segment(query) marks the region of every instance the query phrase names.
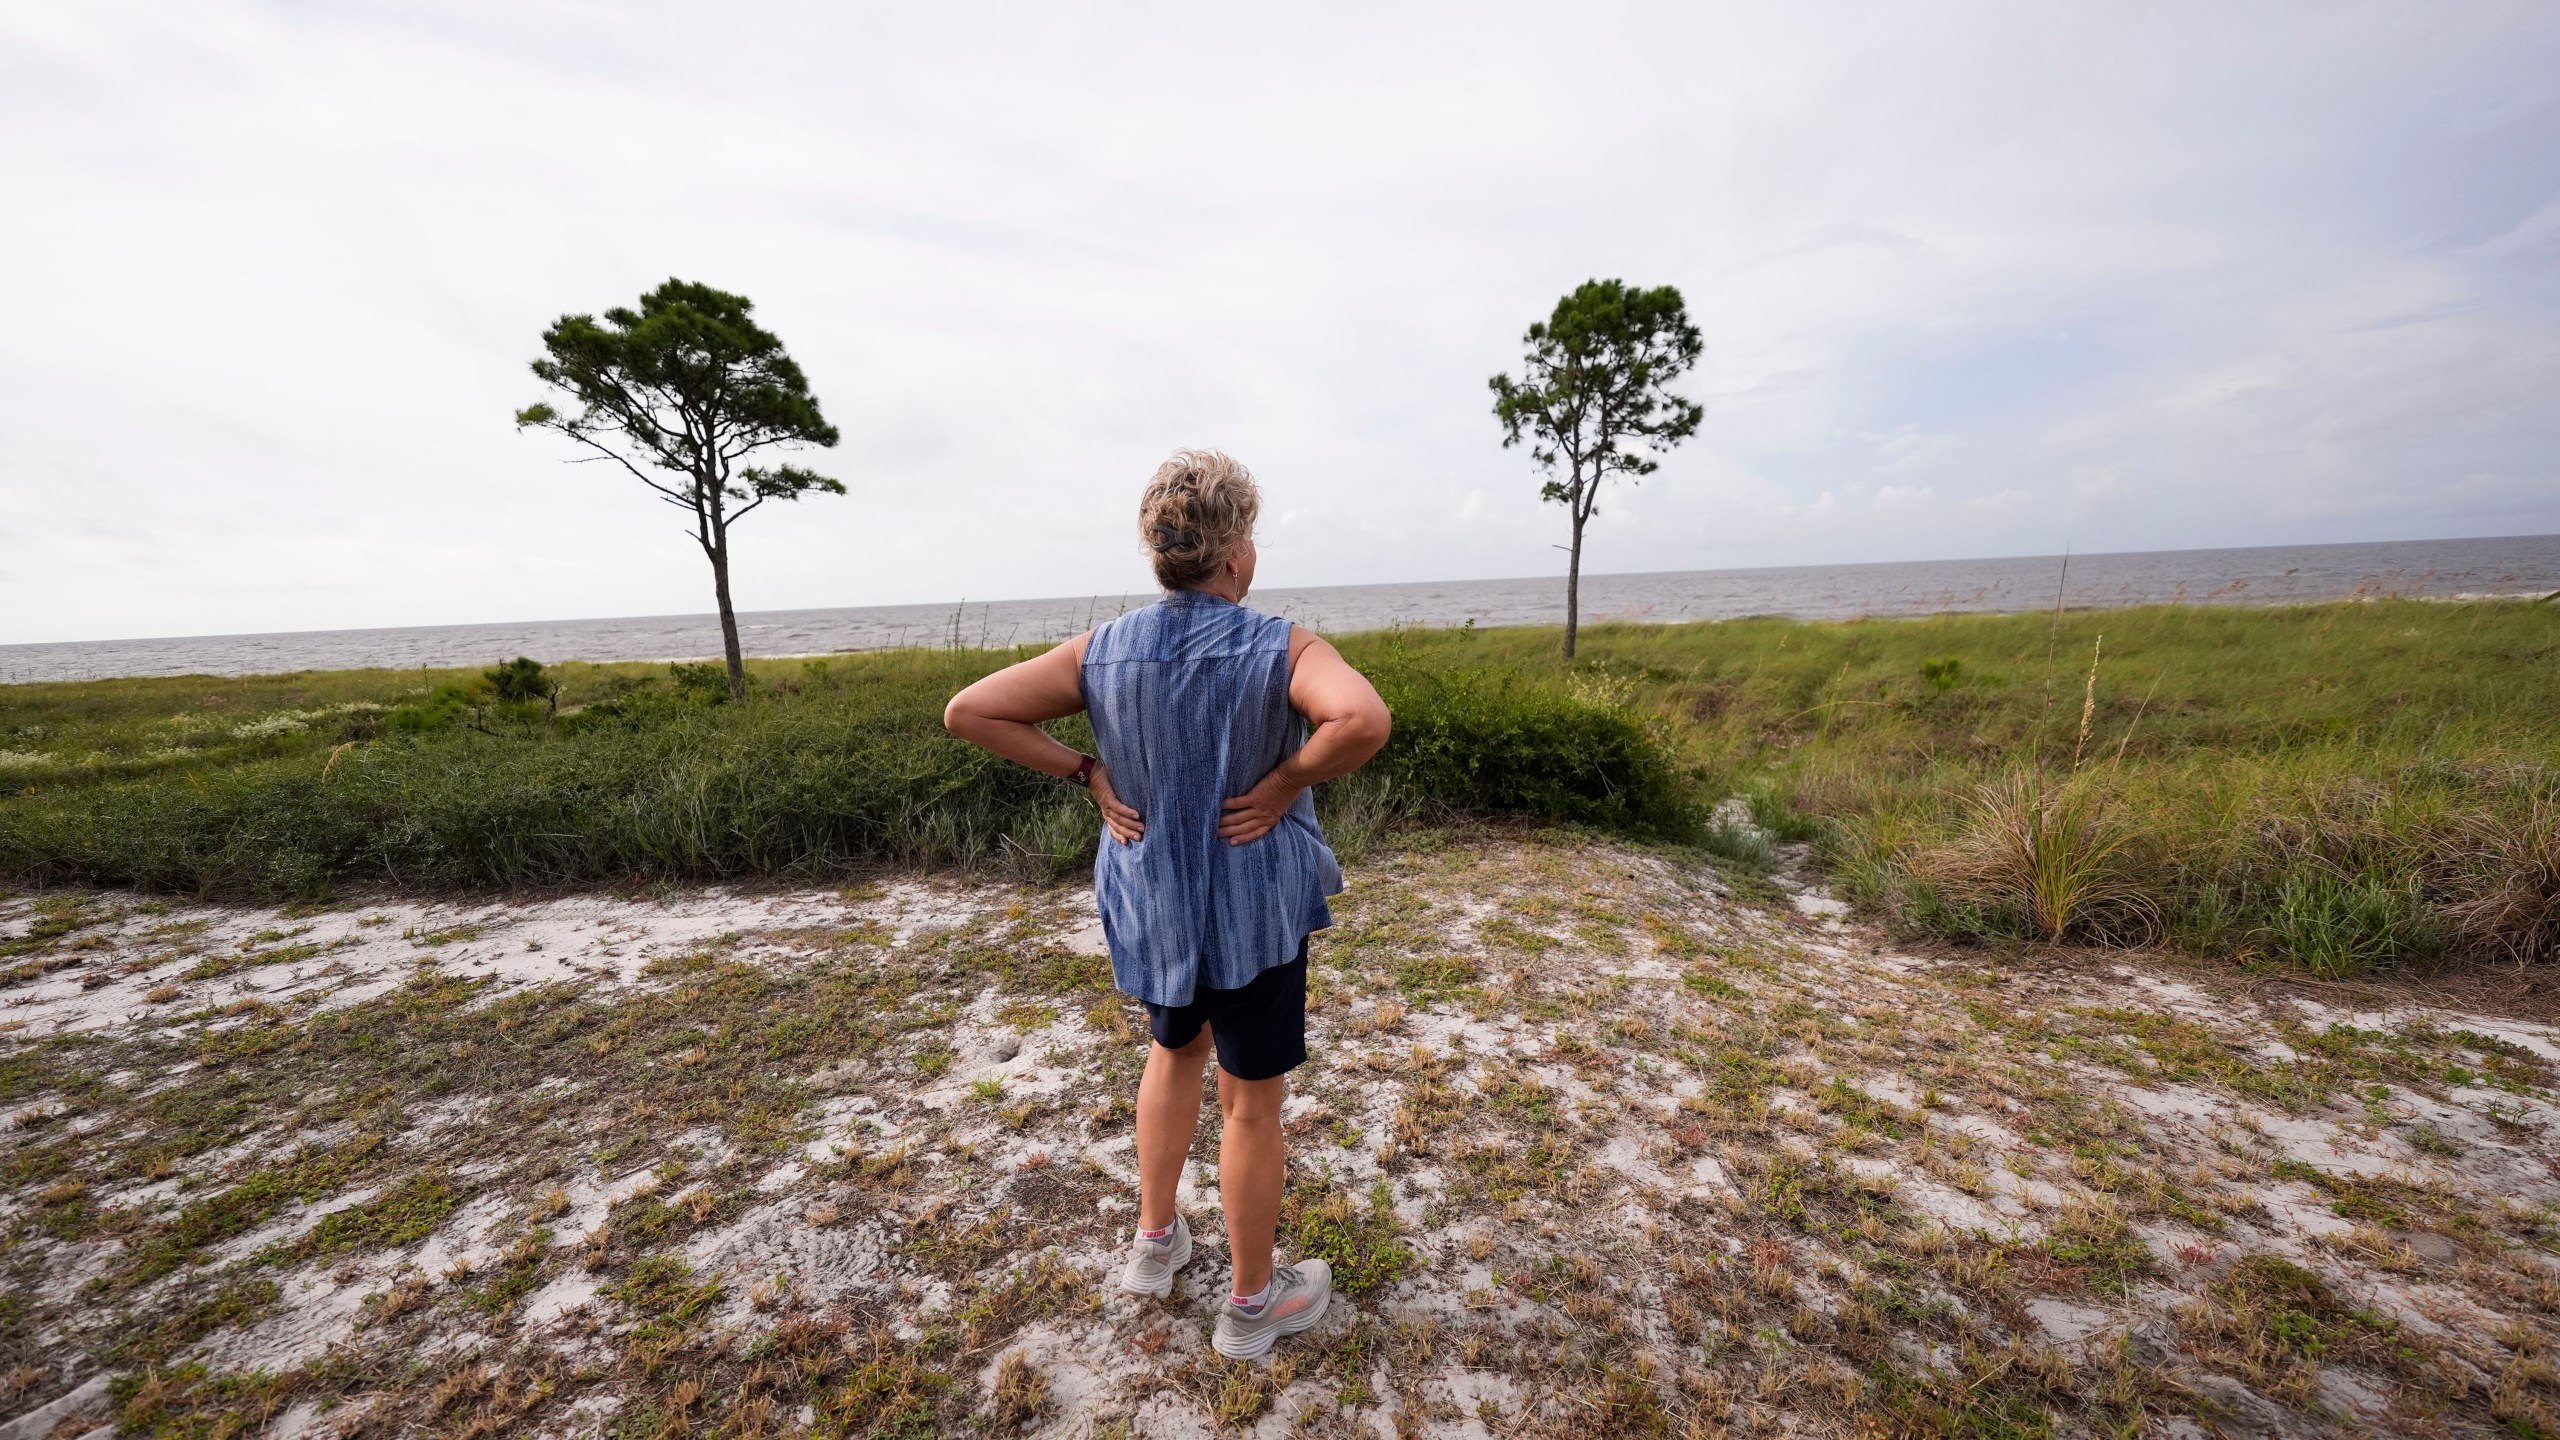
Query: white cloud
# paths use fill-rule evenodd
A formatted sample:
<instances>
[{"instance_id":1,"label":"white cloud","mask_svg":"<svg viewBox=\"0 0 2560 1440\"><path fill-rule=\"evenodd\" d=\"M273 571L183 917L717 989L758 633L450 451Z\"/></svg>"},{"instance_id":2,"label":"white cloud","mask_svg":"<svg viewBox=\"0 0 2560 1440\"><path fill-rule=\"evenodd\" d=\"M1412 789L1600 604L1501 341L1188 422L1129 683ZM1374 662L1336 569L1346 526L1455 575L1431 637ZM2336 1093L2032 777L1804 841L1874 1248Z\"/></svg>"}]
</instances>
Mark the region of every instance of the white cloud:
<instances>
[{"instance_id":1,"label":"white cloud","mask_svg":"<svg viewBox=\"0 0 2560 1440\"><path fill-rule=\"evenodd\" d=\"M1964 444L1960 436L1949 434L1923 433L1911 427L1905 427L1894 435L1874 439L1875 460L1869 467L1871 473L1884 474L1939 467L1951 460Z\"/></svg>"},{"instance_id":2,"label":"white cloud","mask_svg":"<svg viewBox=\"0 0 2560 1440\"><path fill-rule=\"evenodd\" d=\"M1224 444L1264 475L1275 514L1266 585L1553 572L1563 525L1520 450L1500 450L1483 383L1560 291L1595 273L1683 287L1710 347L1693 381L1707 424L1657 475L1608 498L1588 563L1600 571L2045 551L2100 529L2126 547L2560 529L2560 292L2550 266L2560 133L2560 11L2529 4L2125 8L1594 6L1559 28L1551 10L1444 6L1219 10L443 3L398 10L225 1L23 0L0 12L0 262L16 280L0 357L0 640L701 610L702 561L636 488L510 427L541 326L679 274L745 291L807 366L846 443L823 460L855 493L752 519L739 535L742 603L774 607L1143 589L1126 510L1139 480L1176 443Z\"/></svg>"},{"instance_id":3,"label":"white cloud","mask_svg":"<svg viewBox=\"0 0 2560 1440\"><path fill-rule=\"evenodd\" d=\"M2467 250L2468 255L2491 259L2522 255L2549 254L2560 250L2560 198L2554 198L2504 232Z\"/></svg>"}]
</instances>

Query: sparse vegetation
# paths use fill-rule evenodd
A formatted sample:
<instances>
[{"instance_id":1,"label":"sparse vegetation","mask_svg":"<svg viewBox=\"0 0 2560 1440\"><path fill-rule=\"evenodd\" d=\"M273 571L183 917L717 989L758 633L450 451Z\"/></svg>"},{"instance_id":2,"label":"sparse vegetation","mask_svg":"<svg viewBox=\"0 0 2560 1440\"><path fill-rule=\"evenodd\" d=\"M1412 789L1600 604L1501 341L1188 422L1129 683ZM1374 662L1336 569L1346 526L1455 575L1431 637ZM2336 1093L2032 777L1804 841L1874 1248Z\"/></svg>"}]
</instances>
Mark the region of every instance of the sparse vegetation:
<instances>
[{"instance_id":1,"label":"sparse vegetation","mask_svg":"<svg viewBox=\"0 0 2560 1440\"><path fill-rule=\"evenodd\" d=\"M0 898L0 929L30 964L0 1036L0 1368L28 1407L103 1366L114 1420L134 1435L245 1434L301 1405L353 1439L461 1432L870 1436L1273 1426L1310 1433L1424 1433L1489 1416L1508 1434L2124 1434L2182 1419L2271 1430L2352 1407L2381 1434L2550 1431L2560 1336L2560 1195L2515 1160L2545 1153L2560 1109L2549 1027L2430 1009L2415 986L2355 1025L2268 987L2138 958L2004 968L1891 955L1882 935L1736 899L1737 882L1674 851L1471 833L1410 845L1365 868L1312 955L1312 1062L1294 1076L1283 1250L1332 1262L1344 1309L1258 1365L1215 1357L1204 1317L1225 1261L1212 1198L1187 1210L1201 1245L1169 1302L1137 1301L1108 1287L1129 1217L1128 1107L1144 1039L1098 961L1061 943L1080 915L1071 890L946 877L708 896L693 892L247 910L95 894ZM317 954L191 980L179 1006L127 1001L212 956L317 944Z\"/></svg>"}]
</instances>

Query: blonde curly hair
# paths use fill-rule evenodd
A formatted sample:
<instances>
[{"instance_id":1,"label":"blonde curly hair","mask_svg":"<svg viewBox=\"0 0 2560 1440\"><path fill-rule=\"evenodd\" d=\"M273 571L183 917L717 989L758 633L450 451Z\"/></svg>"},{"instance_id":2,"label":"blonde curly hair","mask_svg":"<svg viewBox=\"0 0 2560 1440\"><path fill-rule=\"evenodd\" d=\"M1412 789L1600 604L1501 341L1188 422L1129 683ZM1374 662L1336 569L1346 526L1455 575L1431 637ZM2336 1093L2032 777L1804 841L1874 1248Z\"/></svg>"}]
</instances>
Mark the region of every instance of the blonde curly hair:
<instances>
[{"instance_id":1,"label":"blonde curly hair","mask_svg":"<svg viewBox=\"0 0 2560 1440\"><path fill-rule=\"evenodd\" d=\"M1228 556L1252 533L1259 512L1259 490L1247 469L1219 451L1180 449L1158 468L1141 497L1138 532L1150 553L1156 578L1166 590L1191 589L1211 579Z\"/></svg>"}]
</instances>

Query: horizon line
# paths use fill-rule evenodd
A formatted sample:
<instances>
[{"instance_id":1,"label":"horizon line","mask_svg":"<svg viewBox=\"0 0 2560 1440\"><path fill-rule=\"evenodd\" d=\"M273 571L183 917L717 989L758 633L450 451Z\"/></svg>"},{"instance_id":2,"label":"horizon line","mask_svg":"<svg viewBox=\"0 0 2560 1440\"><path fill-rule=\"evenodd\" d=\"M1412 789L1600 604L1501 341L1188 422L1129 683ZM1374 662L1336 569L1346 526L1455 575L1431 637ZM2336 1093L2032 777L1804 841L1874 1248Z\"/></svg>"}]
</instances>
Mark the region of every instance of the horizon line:
<instances>
[{"instance_id":1,"label":"horizon line","mask_svg":"<svg viewBox=\"0 0 2560 1440\"><path fill-rule=\"evenodd\" d=\"M2346 549L2419 544L2458 544L2492 541L2560 540L2560 532L2227 546L2193 546L2101 551L2064 550L2043 554L1979 555L1913 559L1635 571L1584 572L1582 582L1688 575L1770 574L1792 571L1882 569L1913 566L2070 559L2080 561L2136 556ZM322 635L357 635L505 627L655 621L717 620L716 609L648 614L605 614L517 619L253 631L114 636L44 641L0 641L0 652L79 646L138 644L206 640L246 640ZM1088 594L1020 596L736 610L736 618L863 611L924 610L963 612L969 606L1095 603L1113 596L1093 591ZM1315 595L1330 591L1395 589L1433 586L1563 582L1562 573L1281 586L1257 590L1256 595ZM1116 592L1123 602L1154 589Z\"/></svg>"}]
</instances>

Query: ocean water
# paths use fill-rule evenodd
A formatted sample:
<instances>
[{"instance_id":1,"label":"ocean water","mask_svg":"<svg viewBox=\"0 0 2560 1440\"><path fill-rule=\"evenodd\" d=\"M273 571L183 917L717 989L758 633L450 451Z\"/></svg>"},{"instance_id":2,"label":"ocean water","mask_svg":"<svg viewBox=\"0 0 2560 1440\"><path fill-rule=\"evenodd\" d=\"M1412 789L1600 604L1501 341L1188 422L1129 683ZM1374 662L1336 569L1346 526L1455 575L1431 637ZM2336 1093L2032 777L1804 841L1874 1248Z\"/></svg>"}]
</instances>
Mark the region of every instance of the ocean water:
<instances>
[{"instance_id":1,"label":"ocean water","mask_svg":"<svg viewBox=\"0 0 2560 1440\"><path fill-rule=\"evenodd\" d=\"M121 676L272 673L308 669L445 667L489 664L521 653L542 660L665 660L716 656L721 648L716 615L702 614L267 634L0 645L0 683ZM2069 560L2065 603L2075 609L2163 603L2256 605L2390 595L2449 599L2560 592L2560 535L2522 537L2076 555ZM2061 556L1585 576L1584 621L1673 622L1769 615L1825 619L2030 610L2054 605ZM741 641L752 655L781 656L921 645L1005 645L1059 640L1154 597L1147 594L741 613ZM1559 624L1564 614L1561 574L1512 579L1279 589L1254 592L1251 603L1331 634L1410 626Z\"/></svg>"}]
</instances>

